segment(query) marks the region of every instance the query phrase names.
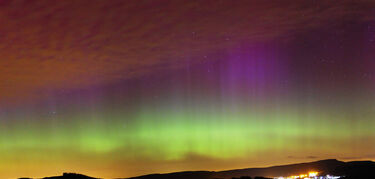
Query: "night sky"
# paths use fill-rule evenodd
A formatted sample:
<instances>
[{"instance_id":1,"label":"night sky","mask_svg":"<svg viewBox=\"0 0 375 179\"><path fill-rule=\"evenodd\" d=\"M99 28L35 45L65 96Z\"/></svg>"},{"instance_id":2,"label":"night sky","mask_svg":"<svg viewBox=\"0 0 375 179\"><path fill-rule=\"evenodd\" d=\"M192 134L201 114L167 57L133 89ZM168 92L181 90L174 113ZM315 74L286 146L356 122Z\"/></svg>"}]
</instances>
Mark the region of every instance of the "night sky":
<instances>
[{"instance_id":1,"label":"night sky","mask_svg":"<svg viewBox=\"0 0 375 179\"><path fill-rule=\"evenodd\" d=\"M258 0L236 1L208 0L202 1L180 0L129 1L71 0L56 1L44 0L33 1L16 0L12 1L0 1L0 178L59 176L63 172L76 172L98 177L127 177L145 174L190 170L219 170L250 167L258 167L335 158L342 160L375 160L375 0L277 0L264 1Z\"/></svg>"}]
</instances>

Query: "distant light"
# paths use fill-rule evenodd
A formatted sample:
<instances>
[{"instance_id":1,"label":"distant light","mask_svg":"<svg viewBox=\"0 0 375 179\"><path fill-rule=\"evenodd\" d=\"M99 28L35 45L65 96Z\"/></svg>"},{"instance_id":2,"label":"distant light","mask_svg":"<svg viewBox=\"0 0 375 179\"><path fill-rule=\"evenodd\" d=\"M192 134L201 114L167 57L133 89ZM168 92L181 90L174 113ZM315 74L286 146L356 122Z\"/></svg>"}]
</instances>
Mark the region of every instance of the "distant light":
<instances>
[{"instance_id":1,"label":"distant light","mask_svg":"<svg viewBox=\"0 0 375 179\"><path fill-rule=\"evenodd\" d=\"M319 176L319 172L314 171L310 171L310 172L307 173L309 174L303 174L286 177L279 176L281 177L276 177L273 179L338 179L343 177L339 176L333 176L331 175Z\"/></svg>"},{"instance_id":2,"label":"distant light","mask_svg":"<svg viewBox=\"0 0 375 179\"><path fill-rule=\"evenodd\" d=\"M308 173L309 177L314 177L318 176L318 172L310 172Z\"/></svg>"}]
</instances>

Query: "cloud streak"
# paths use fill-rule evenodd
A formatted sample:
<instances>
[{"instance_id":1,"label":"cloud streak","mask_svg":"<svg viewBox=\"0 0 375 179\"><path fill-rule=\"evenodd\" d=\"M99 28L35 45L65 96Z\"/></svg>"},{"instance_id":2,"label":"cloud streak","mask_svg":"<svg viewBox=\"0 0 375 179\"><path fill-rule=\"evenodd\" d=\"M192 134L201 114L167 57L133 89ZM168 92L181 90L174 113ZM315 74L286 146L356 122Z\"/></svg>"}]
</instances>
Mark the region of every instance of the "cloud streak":
<instances>
[{"instance_id":1,"label":"cloud streak","mask_svg":"<svg viewBox=\"0 0 375 179\"><path fill-rule=\"evenodd\" d=\"M186 62L195 63L206 60L216 60L203 58L207 54L234 47L241 43L254 43L266 41L278 38L288 38L290 31L296 32L318 27L341 23L349 20L360 21L366 21L372 17L371 10L375 3L370 1L324 1L320 2L312 1L271 1L168 1L161 0L152 2L146 1L129 2L125 1L65 1L57 3L49 1L6 1L1 4L0 21L1 30L0 47L1 58L0 63L0 101L6 101L37 97L44 97L41 91L84 88L94 85L100 85L137 77L151 73L161 69L173 69L177 68Z\"/></svg>"}]
</instances>

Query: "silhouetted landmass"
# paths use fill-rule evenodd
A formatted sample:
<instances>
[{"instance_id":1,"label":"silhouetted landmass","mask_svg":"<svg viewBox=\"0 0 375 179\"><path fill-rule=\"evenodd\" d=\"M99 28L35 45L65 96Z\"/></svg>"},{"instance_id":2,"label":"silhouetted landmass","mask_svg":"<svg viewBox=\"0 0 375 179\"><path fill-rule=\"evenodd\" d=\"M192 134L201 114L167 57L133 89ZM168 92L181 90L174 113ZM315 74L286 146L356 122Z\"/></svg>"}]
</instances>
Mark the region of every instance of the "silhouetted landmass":
<instances>
[{"instance_id":1,"label":"silhouetted landmass","mask_svg":"<svg viewBox=\"0 0 375 179\"><path fill-rule=\"evenodd\" d=\"M233 179L252 179L250 176L242 176L238 178L236 177L231 178ZM253 179L271 179L272 178L260 177L258 176Z\"/></svg>"},{"instance_id":2,"label":"silhouetted landmass","mask_svg":"<svg viewBox=\"0 0 375 179\"><path fill-rule=\"evenodd\" d=\"M355 179L368 178L375 179L375 162L369 161L355 161L351 162L347 162L346 164L335 169L334 172L335 174L345 176L344 178L347 179Z\"/></svg>"},{"instance_id":3,"label":"silhouetted landmass","mask_svg":"<svg viewBox=\"0 0 375 179\"><path fill-rule=\"evenodd\" d=\"M333 159L329 159L327 160L323 160L314 162L306 163L293 164L289 165L276 166L264 168L252 168L242 169L223 171L217 172L216 176L220 176L222 178L226 178L246 176L263 176L267 177L286 176L294 175L302 173L306 173L308 171L318 171L322 174L333 174L334 171L337 167L345 165L347 163Z\"/></svg>"},{"instance_id":4,"label":"silhouetted landmass","mask_svg":"<svg viewBox=\"0 0 375 179\"><path fill-rule=\"evenodd\" d=\"M375 178L375 174L372 172L375 171L375 162L369 161L341 162L335 159L328 159L314 162L294 164L288 165L276 166L264 168L251 168L231 170L215 172L206 171L192 172L182 172L163 174L155 174L136 177L128 178L131 179L188 179L194 178L195 179L230 179L234 178L239 179L243 179L240 177L250 177L256 179L262 179L258 176L271 177L297 175L295 174L305 173L309 171L319 171L323 175L329 174L333 175L342 176L346 176L346 179Z\"/></svg>"},{"instance_id":5,"label":"silhouetted landmass","mask_svg":"<svg viewBox=\"0 0 375 179\"><path fill-rule=\"evenodd\" d=\"M178 179L176 178L181 179L221 179L219 178L215 178L214 175L215 172L205 171L187 171L185 172L180 172L165 174L155 174L147 175L136 177L128 178L131 179Z\"/></svg>"},{"instance_id":6,"label":"silhouetted landmass","mask_svg":"<svg viewBox=\"0 0 375 179\"><path fill-rule=\"evenodd\" d=\"M56 176L41 178L44 179L100 179L98 178L90 177L85 175L73 173L63 173L63 175L61 176ZM18 178L21 179L32 179L30 178Z\"/></svg>"},{"instance_id":7,"label":"silhouetted landmass","mask_svg":"<svg viewBox=\"0 0 375 179\"><path fill-rule=\"evenodd\" d=\"M238 178L236 177L231 178L233 179L253 179L251 177L247 176L243 176Z\"/></svg>"},{"instance_id":8,"label":"silhouetted landmass","mask_svg":"<svg viewBox=\"0 0 375 179\"><path fill-rule=\"evenodd\" d=\"M42 179L100 179L98 178L90 177L85 175L73 173L63 173L63 176L62 176L46 177Z\"/></svg>"},{"instance_id":9,"label":"silhouetted landmass","mask_svg":"<svg viewBox=\"0 0 375 179\"><path fill-rule=\"evenodd\" d=\"M179 172L163 174L153 174L135 177L127 178L130 179L268 179L273 177L282 176L287 176L294 175L311 171L318 171L322 175L331 174L329 175L344 176L346 177L343 179L354 179L375 178L375 162L369 161L362 161L344 162L333 159L324 160L313 162L287 165L270 167L264 168L251 168L231 170L215 172L211 171L191 171ZM57 176L42 178L45 179L95 179L95 178L79 174L69 173L65 173L61 176ZM25 179L30 179L28 178L22 178Z\"/></svg>"}]
</instances>

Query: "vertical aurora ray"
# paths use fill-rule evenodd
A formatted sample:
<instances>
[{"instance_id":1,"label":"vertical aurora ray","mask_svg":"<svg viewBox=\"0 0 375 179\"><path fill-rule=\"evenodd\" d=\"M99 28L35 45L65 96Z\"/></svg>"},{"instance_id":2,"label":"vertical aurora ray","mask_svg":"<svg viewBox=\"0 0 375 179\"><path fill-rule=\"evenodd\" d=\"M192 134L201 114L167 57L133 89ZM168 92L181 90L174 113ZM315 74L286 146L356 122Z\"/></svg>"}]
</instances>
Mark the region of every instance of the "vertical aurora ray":
<instances>
[{"instance_id":1,"label":"vertical aurora ray","mask_svg":"<svg viewBox=\"0 0 375 179\"><path fill-rule=\"evenodd\" d=\"M0 142L3 161L17 165L15 158L22 158L25 170L34 175L33 171L47 170L47 165L34 166L32 160L42 164L58 160L58 166L51 173L71 162L76 169L82 163L89 165L84 169L79 169L99 176L116 177L125 176L123 172L118 173L110 169L93 172L93 168L99 167L99 163L110 167L115 163L125 166L137 159L156 162L144 163L151 173L157 164L188 160L192 156L206 157L223 163L229 161L234 163L246 160L286 160L287 155L292 157L288 160L297 160L306 156L329 157L333 154L343 158L349 155L358 155L362 152L371 152L374 148L374 143L364 141L374 139L372 127L375 123L372 119L375 115L364 107L371 105L363 102L363 98L358 94L355 104L363 105L354 107L349 103L340 107L325 105L322 98L296 98L287 82L290 79L284 57L277 48L262 45L258 47L239 48L228 52L224 59L201 65L188 66L187 70L172 71L167 74L139 79L137 83L129 82L136 91L123 84L84 91L73 92L73 94L52 99L57 104L51 108L51 103L41 104L37 108L19 113L12 111L2 113L1 118L15 118L11 121L3 122ZM189 165L189 160L180 168L159 168L162 172L182 170ZM200 169L201 165L192 164L189 169ZM78 162L73 159L77 157L81 158ZM352 118L358 118L354 124ZM25 155L19 152L28 151ZM131 102L123 102L130 98Z\"/></svg>"}]
</instances>

